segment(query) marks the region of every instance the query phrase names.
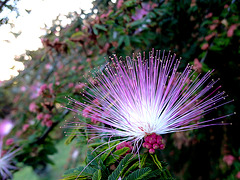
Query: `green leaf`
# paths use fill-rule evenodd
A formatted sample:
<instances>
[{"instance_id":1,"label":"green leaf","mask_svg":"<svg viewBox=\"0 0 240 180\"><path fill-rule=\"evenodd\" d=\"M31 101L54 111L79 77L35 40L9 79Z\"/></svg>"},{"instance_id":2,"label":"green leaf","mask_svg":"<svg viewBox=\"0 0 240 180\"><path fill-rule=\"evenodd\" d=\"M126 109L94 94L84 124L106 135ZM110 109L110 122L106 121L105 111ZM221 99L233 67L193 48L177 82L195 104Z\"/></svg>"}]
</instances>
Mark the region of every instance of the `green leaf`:
<instances>
[{"instance_id":1,"label":"green leaf","mask_svg":"<svg viewBox=\"0 0 240 180\"><path fill-rule=\"evenodd\" d=\"M124 36L120 36L118 42L118 46L119 48L122 44L124 39Z\"/></svg>"},{"instance_id":2,"label":"green leaf","mask_svg":"<svg viewBox=\"0 0 240 180\"><path fill-rule=\"evenodd\" d=\"M130 174L126 179L127 180L140 180L144 178L151 172L151 168L147 167L146 168L140 169L137 170Z\"/></svg>"},{"instance_id":3,"label":"green leaf","mask_svg":"<svg viewBox=\"0 0 240 180\"><path fill-rule=\"evenodd\" d=\"M104 148L103 147L101 151L103 151L109 148L110 146L111 148L102 155L101 158L102 161L105 161L106 159L113 150L114 149L116 144L120 143L120 141L115 141L117 142L113 142L108 145L108 143Z\"/></svg>"},{"instance_id":4,"label":"green leaf","mask_svg":"<svg viewBox=\"0 0 240 180\"><path fill-rule=\"evenodd\" d=\"M98 35L98 31L94 25L93 27L93 31L95 35Z\"/></svg>"},{"instance_id":5,"label":"green leaf","mask_svg":"<svg viewBox=\"0 0 240 180\"><path fill-rule=\"evenodd\" d=\"M115 180L119 179L119 178L123 173L125 169L126 169L129 164L130 163L135 160L136 160L137 156L132 156L132 154L129 154L125 156L123 160L121 160L119 164L115 170L113 172L108 178L108 180Z\"/></svg>"},{"instance_id":6,"label":"green leaf","mask_svg":"<svg viewBox=\"0 0 240 180\"><path fill-rule=\"evenodd\" d=\"M129 1L125 1L124 4L126 7L129 7L137 5L136 4L136 0L127 0Z\"/></svg>"},{"instance_id":7,"label":"green leaf","mask_svg":"<svg viewBox=\"0 0 240 180\"><path fill-rule=\"evenodd\" d=\"M105 25L96 24L92 27L94 27L101 30L106 31L107 31L107 28L103 26Z\"/></svg>"},{"instance_id":8,"label":"green leaf","mask_svg":"<svg viewBox=\"0 0 240 180\"><path fill-rule=\"evenodd\" d=\"M142 166L140 168L144 167L145 164L148 156L147 152L146 154L144 154L141 158L140 165Z\"/></svg>"},{"instance_id":9,"label":"green leaf","mask_svg":"<svg viewBox=\"0 0 240 180\"><path fill-rule=\"evenodd\" d=\"M92 179L93 180L101 180L102 176L101 170L100 169L94 173Z\"/></svg>"},{"instance_id":10,"label":"green leaf","mask_svg":"<svg viewBox=\"0 0 240 180\"><path fill-rule=\"evenodd\" d=\"M98 164L96 156L97 158L97 156L95 152L88 151L87 154L87 163L90 163L91 166L95 168L98 168Z\"/></svg>"},{"instance_id":11,"label":"green leaf","mask_svg":"<svg viewBox=\"0 0 240 180\"><path fill-rule=\"evenodd\" d=\"M72 132L71 133L65 141L64 144L66 145L70 144L73 140L74 138L75 140L76 135L78 130L74 129L76 130L72 130L74 131Z\"/></svg>"},{"instance_id":12,"label":"green leaf","mask_svg":"<svg viewBox=\"0 0 240 180\"><path fill-rule=\"evenodd\" d=\"M153 171L152 171L147 175L148 176L144 178L147 180L148 179L153 179L151 178L158 179L162 179L164 178L159 178L162 177L161 174L162 172L158 169ZM171 176L171 174L169 177L163 179L168 179L168 180L173 179Z\"/></svg>"},{"instance_id":13,"label":"green leaf","mask_svg":"<svg viewBox=\"0 0 240 180\"><path fill-rule=\"evenodd\" d=\"M125 35L127 36L124 36L124 41L126 46L130 46L130 41L129 36Z\"/></svg>"},{"instance_id":14,"label":"green leaf","mask_svg":"<svg viewBox=\"0 0 240 180\"><path fill-rule=\"evenodd\" d=\"M105 24L110 25L116 24L115 23L115 21L113 20L107 20L105 23Z\"/></svg>"},{"instance_id":15,"label":"green leaf","mask_svg":"<svg viewBox=\"0 0 240 180\"><path fill-rule=\"evenodd\" d=\"M136 162L129 168L128 169L124 174L123 177L126 177L129 173L133 171L139 166L139 162L138 161Z\"/></svg>"},{"instance_id":16,"label":"green leaf","mask_svg":"<svg viewBox=\"0 0 240 180\"><path fill-rule=\"evenodd\" d=\"M141 25L145 22L141 19L139 20L137 20L127 24L127 27L132 27Z\"/></svg>"},{"instance_id":17,"label":"green leaf","mask_svg":"<svg viewBox=\"0 0 240 180\"><path fill-rule=\"evenodd\" d=\"M78 31L80 32L77 32L73 34L72 34L71 38L76 38L81 37L84 33L82 31Z\"/></svg>"},{"instance_id":18,"label":"green leaf","mask_svg":"<svg viewBox=\"0 0 240 180\"><path fill-rule=\"evenodd\" d=\"M160 170L162 171L162 165L160 161L158 159L156 154L152 155L151 156L154 162L157 166L159 169Z\"/></svg>"},{"instance_id":19,"label":"green leaf","mask_svg":"<svg viewBox=\"0 0 240 180\"><path fill-rule=\"evenodd\" d=\"M82 166L79 167L67 170L63 175L63 177L70 177L68 176L73 177L73 175L76 179L77 176L81 177L92 176L97 170L89 166L86 167L86 168ZM83 170L84 168L84 172Z\"/></svg>"},{"instance_id":20,"label":"green leaf","mask_svg":"<svg viewBox=\"0 0 240 180\"><path fill-rule=\"evenodd\" d=\"M105 163L106 165L107 166L108 166L114 163L119 159L120 159L121 156L127 153L127 151L131 148L127 147L124 147L124 148L117 150L116 151L111 154L113 155L111 155L107 158Z\"/></svg>"}]
</instances>

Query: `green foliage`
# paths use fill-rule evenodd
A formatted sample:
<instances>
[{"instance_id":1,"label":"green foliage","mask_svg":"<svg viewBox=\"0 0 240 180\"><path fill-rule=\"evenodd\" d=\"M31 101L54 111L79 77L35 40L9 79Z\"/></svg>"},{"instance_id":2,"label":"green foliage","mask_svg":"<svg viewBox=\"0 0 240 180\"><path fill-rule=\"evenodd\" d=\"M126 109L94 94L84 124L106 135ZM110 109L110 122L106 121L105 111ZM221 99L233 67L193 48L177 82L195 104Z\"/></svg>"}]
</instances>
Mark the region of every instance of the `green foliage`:
<instances>
[{"instance_id":1,"label":"green foliage","mask_svg":"<svg viewBox=\"0 0 240 180\"><path fill-rule=\"evenodd\" d=\"M129 148L126 147L118 150L115 148L111 148L109 149L109 145L105 145L101 144L97 144L102 146L96 150L98 153L92 152L91 147L88 151L86 161L86 167L81 166L77 168L71 169L66 171L63 176L65 180L69 180L78 178L79 179L97 179L101 180L102 179L115 180L120 178L125 180L146 179L154 179L158 178L173 179L171 175L166 168L166 163L162 164L158 159L156 155L151 156L155 164L150 163L153 161L151 159L147 159L148 154L140 154L139 158L137 154L125 154ZM151 167L146 167L147 164L151 164ZM117 143L113 143L110 145L114 145ZM105 154L106 149L108 150ZM109 151L112 153L107 152ZM139 161L140 157L140 163Z\"/></svg>"}]
</instances>

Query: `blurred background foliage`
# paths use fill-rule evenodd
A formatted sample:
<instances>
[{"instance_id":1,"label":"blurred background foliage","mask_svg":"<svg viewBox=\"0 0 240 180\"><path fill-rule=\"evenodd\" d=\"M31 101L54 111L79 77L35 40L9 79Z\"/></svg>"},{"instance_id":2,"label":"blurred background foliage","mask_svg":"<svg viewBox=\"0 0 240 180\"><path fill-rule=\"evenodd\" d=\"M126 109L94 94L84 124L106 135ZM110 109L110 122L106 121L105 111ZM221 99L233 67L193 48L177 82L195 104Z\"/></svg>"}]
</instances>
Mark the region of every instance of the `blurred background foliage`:
<instances>
[{"instance_id":1,"label":"blurred background foliage","mask_svg":"<svg viewBox=\"0 0 240 180\"><path fill-rule=\"evenodd\" d=\"M239 110L240 74L239 68L240 64L240 2L232 0L190 0L186 1L160 0L145 1L139 0L119 0L115 2L108 0L94 0L92 12L87 14L83 11L79 14L72 12L67 16L73 22L65 27L61 27L61 21L57 18L51 27L42 38L43 48L27 52L28 60L23 56L16 60L24 63L25 69L12 79L1 83L0 92L0 116L3 120L7 118L14 121L15 127L5 140L12 138L14 143L6 145L5 149L12 147L23 147L22 151L16 156L16 161L19 168L15 174L14 179L24 179L24 172L29 176L39 179L59 179L66 169L75 167L83 162L86 156L86 139L77 137L69 146L63 144L64 135L62 127L65 120L74 121L74 114L60 106L68 103L64 96L69 96L81 101L83 95L79 93L87 86L88 81L93 81L92 73L106 63L109 56L113 54L124 57L139 52L146 51L146 53L152 49L170 50L182 58L181 70L190 62L198 73L204 73L214 68L213 79L219 78L223 88L229 95L229 100L233 99L236 101L221 108L204 118L218 117ZM166 143L166 148L163 152L163 160L169 163L169 169L177 179L235 179L240 177L239 114L223 120L227 122L232 122L233 126L219 126L168 135L164 136Z\"/></svg>"}]
</instances>

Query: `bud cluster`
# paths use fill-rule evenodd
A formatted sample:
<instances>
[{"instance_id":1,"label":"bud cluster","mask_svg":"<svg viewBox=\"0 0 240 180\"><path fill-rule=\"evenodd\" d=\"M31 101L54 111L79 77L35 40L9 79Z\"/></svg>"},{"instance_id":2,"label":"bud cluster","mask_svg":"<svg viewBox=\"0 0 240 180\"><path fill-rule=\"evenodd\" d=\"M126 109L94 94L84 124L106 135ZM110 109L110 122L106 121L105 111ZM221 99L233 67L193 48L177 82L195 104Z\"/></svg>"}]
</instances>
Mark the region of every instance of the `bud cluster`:
<instances>
[{"instance_id":1,"label":"bud cluster","mask_svg":"<svg viewBox=\"0 0 240 180\"><path fill-rule=\"evenodd\" d=\"M131 142L127 142L125 141L116 146L117 151L118 150L123 148L126 147L131 148L126 152L129 153L132 151L133 147Z\"/></svg>"},{"instance_id":2,"label":"bud cluster","mask_svg":"<svg viewBox=\"0 0 240 180\"><path fill-rule=\"evenodd\" d=\"M151 133L153 134L148 135L144 138L145 142L143 143L143 147L147 148L148 150L149 148L149 153L152 154L154 154L155 153L155 149L159 149L163 150L165 148L165 144L164 146L162 136L158 135L155 134L155 133Z\"/></svg>"}]
</instances>

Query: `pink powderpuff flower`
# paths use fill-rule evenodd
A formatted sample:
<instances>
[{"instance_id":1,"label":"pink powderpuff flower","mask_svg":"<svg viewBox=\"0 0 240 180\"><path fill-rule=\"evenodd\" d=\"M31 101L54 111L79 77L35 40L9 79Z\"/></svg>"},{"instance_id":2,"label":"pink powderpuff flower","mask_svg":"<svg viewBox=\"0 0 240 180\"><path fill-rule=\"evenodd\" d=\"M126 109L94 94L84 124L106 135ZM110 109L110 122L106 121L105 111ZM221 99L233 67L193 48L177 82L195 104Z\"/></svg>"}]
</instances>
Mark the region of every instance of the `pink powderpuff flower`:
<instances>
[{"instance_id":1,"label":"pink powderpuff flower","mask_svg":"<svg viewBox=\"0 0 240 180\"><path fill-rule=\"evenodd\" d=\"M13 124L10 120L6 119L2 121L0 121L0 138L6 136L8 134L9 134L13 127Z\"/></svg>"},{"instance_id":2,"label":"pink powderpuff flower","mask_svg":"<svg viewBox=\"0 0 240 180\"><path fill-rule=\"evenodd\" d=\"M235 157L231 155L226 155L223 157L223 161L229 166L231 166L233 163L235 159Z\"/></svg>"},{"instance_id":3,"label":"pink powderpuff flower","mask_svg":"<svg viewBox=\"0 0 240 180\"><path fill-rule=\"evenodd\" d=\"M30 103L29 107L29 111L34 112L36 113L37 111L38 107L35 102L31 102L33 103Z\"/></svg>"},{"instance_id":4,"label":"pink powderpuff flower","mask_svg":"<svg viewBox=\"0 0 240 180\"><path fill-rule=\"evenodd\" d=\"M11 170L15 170L18 168L13 165L12 164L12 160L15 156L16 154L20 149L20 148L13 151L10 150L3 154L1 152L2 152L1 145L0 146L0 179L1 177L3 180L8 179L12 179L12 175ZM0 142L0 144L3 143L1 142Z\"/></svg>"},{"instance_id":5,"label":"pink powderpuff flower","mask_svg":"<svg viewBox=\"0 0 240 180\"><path fill-rule=\"evenodd\" d=\"M4 152L2 148L3 142L3 138L10 132L13 127L13 125L11 121L9 120L2 120L4 121L0 121L0 178L4 179L8 179L11 178L12 180L12 175L11 170L13 170L17 169L16 167L12 165L12 160L17 152L21 149L20 148L16 150L13 151L11 150ZM6 143L8 145L12 144L13 141L10 139L8 139Z\"/></svg>"},{"instance_id":6,"label":"pink powderpuff flower","mask_svg":"<svg viewBox=\"0 0 240 180\"><path fill-rule=\"evenodd\" d=\"M159 148L162 149L165 147L160 137L156 141L156 137L164 134L191 130L205 127L213 125L223 125L228 123L214 121L232 115L233 113L216 118L195 123L196 119L205 115L216 108L232 101L223 101L227 97L224 92L220 91L221 86L216 86L217 80L210 80L213 71L209 71L204 75L195 77L191 65L188 64L182 73L177 72L180 62L174 54L162 52L158 51L151 51L148 58L140 53L131 58L127 56L125 60L119 59L115 55L109 60L113 62L107 64L102 71L100 70L96 76L97 84L92 84L85 93L85 102L80 102L69 97L70 104L67 108L79 114L86 114L86 108L92 103L92 99L99 99L99 105L90 106L92 111L87 115L90 119L94 113L100 113L102 118L98 119L101 125L88 123L83 119L77 124L70 122L65 124L65 128L74 128L78 129L84 127L84 125L92 130L100 137L105 137L109 141L102 144L117 141L110 138L115 137L120 138L121 142L125 141L133 143L133 152L138 152L143 143L145 137L149 137L148 144L151 146L159 142ZM149 147L150 153L154 153L155 150ZM108 112L105 117L104 112ZM183 87L188 86L188 88Z\"/></svg>"}]
</instances>

